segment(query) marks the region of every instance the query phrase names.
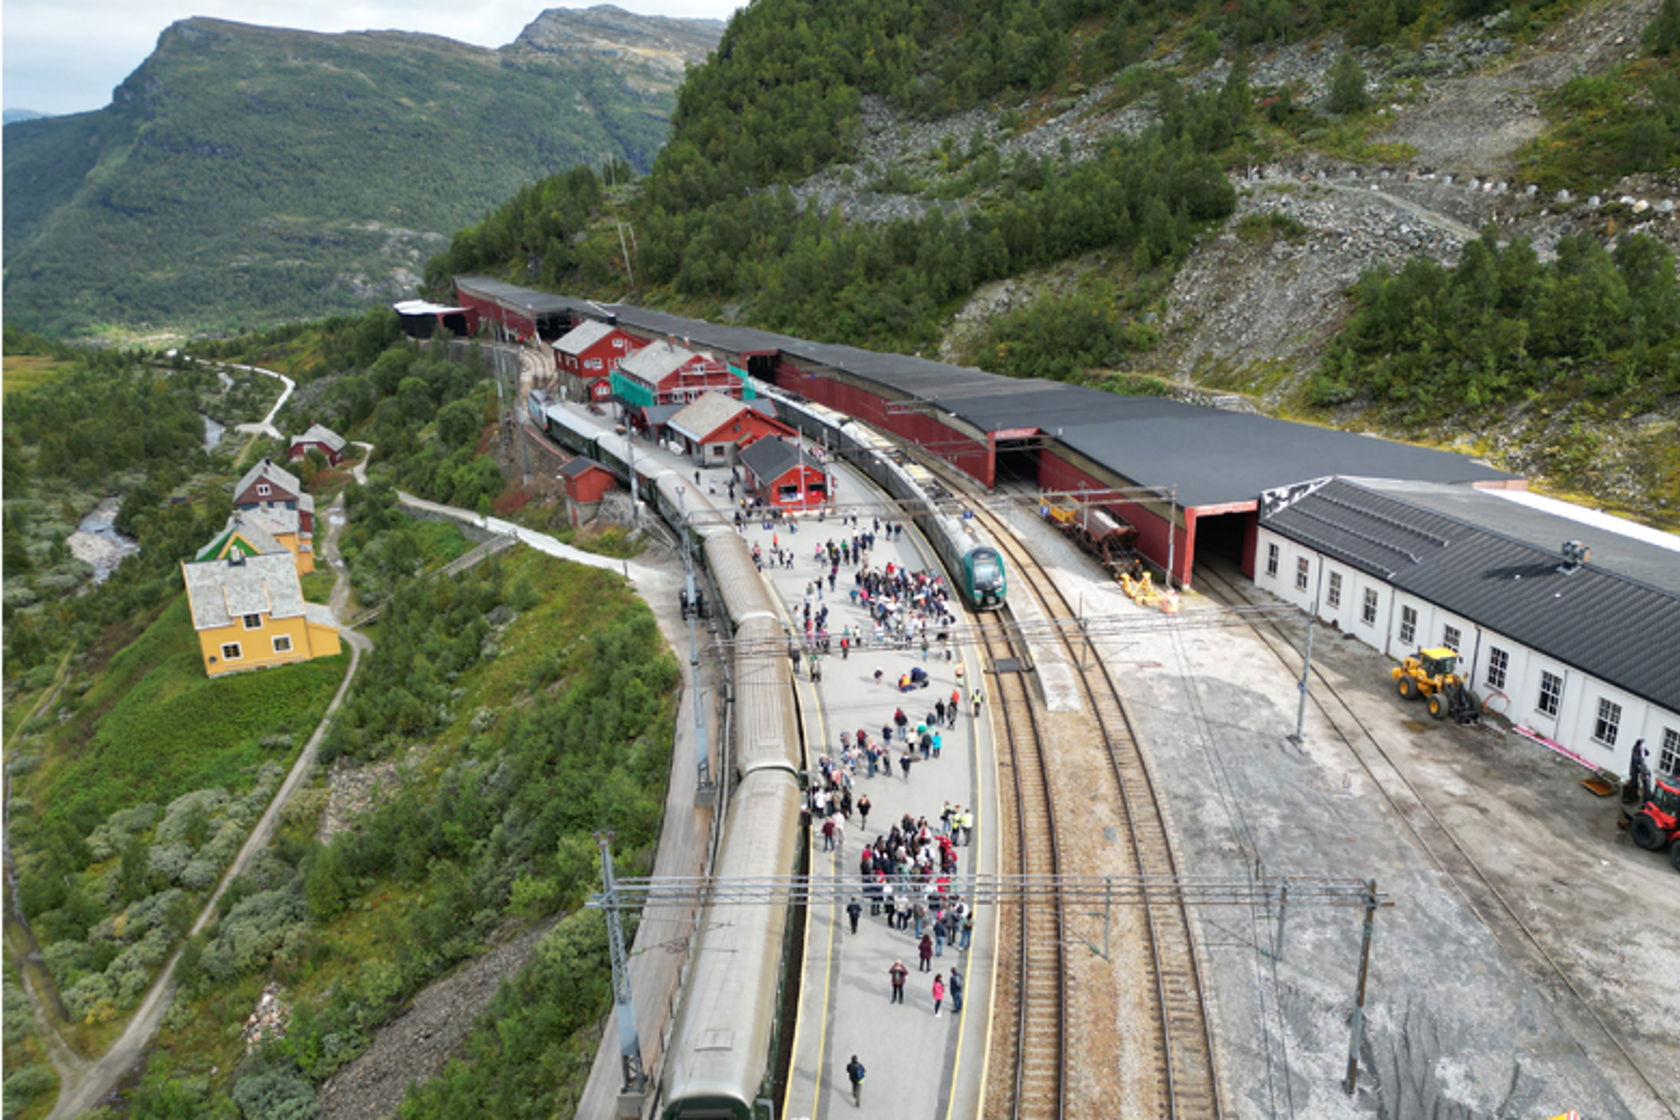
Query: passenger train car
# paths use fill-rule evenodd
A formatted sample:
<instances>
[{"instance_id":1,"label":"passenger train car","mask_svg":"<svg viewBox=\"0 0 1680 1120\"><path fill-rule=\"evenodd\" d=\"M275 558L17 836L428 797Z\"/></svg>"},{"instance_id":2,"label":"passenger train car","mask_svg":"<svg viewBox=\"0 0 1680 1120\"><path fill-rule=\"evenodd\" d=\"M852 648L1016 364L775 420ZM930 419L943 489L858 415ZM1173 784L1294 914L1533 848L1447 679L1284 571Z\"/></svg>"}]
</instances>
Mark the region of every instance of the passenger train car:
<instances>
[{"instance_id":1,"label":"passenger train car","mask_svg":"<svg viewBox=\"0 0 1680 1120\"><path fill-rule=\"evenodd\" d=\"M555 404L538 404L544 429L558 444L603 463L675 527L687 523L689 544L709 568L734 641L733 662L732 790L713 872L721 877L764 877L796 874L803 866L800 777L806 765L789 660L782 651L787 631L745 543L701 489L639 451L628 435ZM714 905L702 916L659 1084L661 1120L747 1120L767 1087L789 948L789 910L777 905ZM1002 607L1007 586L1001 558L965 518L940 510L950 495L918 464L898 461L889 442L840 413L771 392L783 417L844 456L908 508L969 603L984 610Z\"/></svg>"},{"instance_id":2,"label":"passenger train car","mask_svg":"<svg viewBox=\"0 0 1680 1120\"><path fill-rule=\"evenodd\" d=\"M927 468L906 459L891 442L845 414L813 402L797 400L769 385L757 385L760 395L774 400L781 419L822 443L868 476L889 495L903 503L913 520L933 546L957 588L971 607L982 610L1001 608L1007 599L1007 579L1001 553L983 537L967 514L950 512L961 506Z\"/></svg>"}]
</instances>

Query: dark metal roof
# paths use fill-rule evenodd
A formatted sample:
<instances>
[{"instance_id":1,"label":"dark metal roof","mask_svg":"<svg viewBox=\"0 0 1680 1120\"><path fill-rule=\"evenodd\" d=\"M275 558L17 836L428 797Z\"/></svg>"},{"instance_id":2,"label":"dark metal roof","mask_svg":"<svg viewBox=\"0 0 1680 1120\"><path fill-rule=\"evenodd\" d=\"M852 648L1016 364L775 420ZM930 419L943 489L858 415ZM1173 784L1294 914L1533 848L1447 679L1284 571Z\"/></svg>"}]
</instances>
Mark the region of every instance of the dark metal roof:
<instances>
[{"instance_id":1,"label":"dark metal roof","mask_svg":"<svg viewBox=\"0 0 1680 1120\"><path fill-rule=\"evenodd\" d=\"M1601 552L1667 551L1635 541L1587 541L1593 548L1593 561L1568 574L1560 571L1562 541L1581 534L1579 523L1551 516L1556 544L1543 549L1500 530L1520 523L1532 532L1540 524L1514 512L1508 519L1497 508L1464 496L1463 504L1426 491L1410 496L1338 478L1261 517L1265 527L1383 579L1397 587L1666 709L1680 712L1680 594L1603 567ZM1473 508L1495 522L1485 526L1457 516Z\"/></svg>"},{"instance_id":2,"label":"dark metal roof","mask_svg":"<svg viewBox=\"0 0 1680 1120\"><path fill-rule=\"evenodd\" d=\"M626 304L611 304L595 312L614 315L621 324L650 333L684 340L685 345L713 348L737 354L778 352L800 341L791 337L746 327L720 325Z\"/></svg>"},{"instance_id":3,"label":"dark metal roof","mask_svg":"<svg viewBox=\"0 0 1680 1120\"><path fill-rule=\"evenodd\" d=\"M595 316L600 314L598 306L592 302L529 289L483 276L458 276L453 279L458 291L464 288L476 294L525 311L530 314L565 312Z\"/></svg>"},{"instance_id":4,"label":"dark metal roof","mask_svg":"<svg viewBox=\"0 0 1680 1120\"><path fill-rule=\"evenodd\" d=\"M760 480L773 481L798 465L801 460L801 455L794 445L777 438L762 438L740 451L739 458ZM804 462L819 469L821 465L806 455Z\"/></svg>"},{"instance_id":5,"label":"dark metal roof","mask_svg":"<svg viewBox=\"0 0 1680 1120\"><path fill-rule=\"evenodd\" d=\"M611 304L593 312L618 316L620 323L731 353L779 352L789 360L832 369L879 387L887 395L922 401L986 432L1033 428L1136 485L1176 488L1180 507L1218 506L1255 501L1261 491L1336 475L1386 477L1444 483L1489 481L1517 477L1458 454L1310 425L1156 397L1131 397L1040 379L1017 379L918 357L879 353L852 346L814 342L750 328L718 325L623 304Z\"/></svg>"},{"instance_id":6,"label":"dark metal roof","mask_svg":"<svg viewBox=\"0 0 1680 1120\"><path fill-rule=\"evenodd\" d=\"M608 470L601 464L586 457L579 456L569 460L560 467L559 474L567 478L577 478L591 470Z\"/></svg>"},{"instance_id":7,"label":"dark metal roof","mask_svg":"<svg viewBox=\"0 0 1680 1120\"><path fill-rule=\"evenodd\" d=\"M1385 477L1448 483L1491 481L1516 477L1459 454L1317 426L1163 399L1112 396L1107 403L1093 402L1087 423L1065 427L1060 441L1125 477L1143 485L1176 486L1180 507L1209 506L1251 500L1262 491L1335 475Z\"/></svg>"}]
</instances>

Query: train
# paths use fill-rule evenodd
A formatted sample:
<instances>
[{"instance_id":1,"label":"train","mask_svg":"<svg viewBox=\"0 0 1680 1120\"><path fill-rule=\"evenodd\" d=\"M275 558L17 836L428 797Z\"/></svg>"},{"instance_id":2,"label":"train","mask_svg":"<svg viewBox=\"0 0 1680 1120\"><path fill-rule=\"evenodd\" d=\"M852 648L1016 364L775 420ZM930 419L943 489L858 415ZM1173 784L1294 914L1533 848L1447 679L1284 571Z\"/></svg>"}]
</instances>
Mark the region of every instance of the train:
<instances>
[{"instance_id":1,"label":"train","mask_svg":"<svg viewBox=\"0 0 1680 1120\"><path fill-rule=\"evenodd\" d=\"M724 878L760 878L797 874L809 860L799 823L805 759L790 661L780 650L788 632L744 541L704 491L681 473L636 452L636 442L604 416L586 418L557 404L538 401L527 406L553 441L602 463L673 526L687 525L688 541L709 569L733 643L732 785L713 872ZM767 1087L791 945L789 908L775 905L714 905L701 919L659 1086L661 1120L749 1120ZM776 400L779 415L869 475L885 492L901 501L936 550L965 600L980 610L1003 607L1008 583L1001 557L966 517L949 512L950 496L922 466L898 459L890 443L839 413L758 386Z\"/></svg>"}]
</instances>

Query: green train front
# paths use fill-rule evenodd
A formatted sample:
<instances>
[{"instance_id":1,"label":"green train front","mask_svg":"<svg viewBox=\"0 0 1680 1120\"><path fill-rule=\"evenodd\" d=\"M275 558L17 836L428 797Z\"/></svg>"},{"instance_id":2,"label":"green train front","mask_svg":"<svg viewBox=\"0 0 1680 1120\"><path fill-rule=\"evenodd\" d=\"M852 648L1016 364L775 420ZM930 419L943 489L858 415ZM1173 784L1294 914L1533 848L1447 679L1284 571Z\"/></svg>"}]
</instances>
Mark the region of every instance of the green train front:
<instances>
[{"instance_id":1,"label":"green train front","mask_svg":"<svg viewBox=\"0 0 1680 1120\"><path fill-rule=\"evenodd\" d=\"M960 569L961 589L966 600L976 609L997 609L1003 607L1007 589L1006 574L1001 555L995 548L982 545L970 549L963 555Z\"/></svg>"}]
</instances>

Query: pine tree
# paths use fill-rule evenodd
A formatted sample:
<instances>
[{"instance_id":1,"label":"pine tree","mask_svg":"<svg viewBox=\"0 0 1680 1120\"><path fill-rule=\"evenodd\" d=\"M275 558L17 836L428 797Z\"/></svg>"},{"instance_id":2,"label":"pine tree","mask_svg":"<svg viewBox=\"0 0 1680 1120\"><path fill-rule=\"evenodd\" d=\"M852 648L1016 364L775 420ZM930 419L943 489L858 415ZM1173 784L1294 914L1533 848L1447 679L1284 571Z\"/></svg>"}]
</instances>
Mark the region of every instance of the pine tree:
<instances>
[{"instance_id":1,"label":"pine tree","mask_svg":"<svg viewBox=\"0 0 1680 1120\"><path fill-rule=\"evenodd\" d=\"M1329 107L1332 112L1339 114L1357 112L1369 107L1371 99L1366 87L1368 77L1350 53L1344 53L1336 64L1333 71Z\"/></svg>"},{"instance_id":2,"label":"pine tree","mask_svg":"<svg viewBox=\"0 0 1680 1120\"><path fill-rule=\"evenodd\" d=\"M1644 31L1645 42L1656 55L1668 55L1680 47L1680 0L1664 0L1658 13Z\"/></svg>"}]
</instances>

